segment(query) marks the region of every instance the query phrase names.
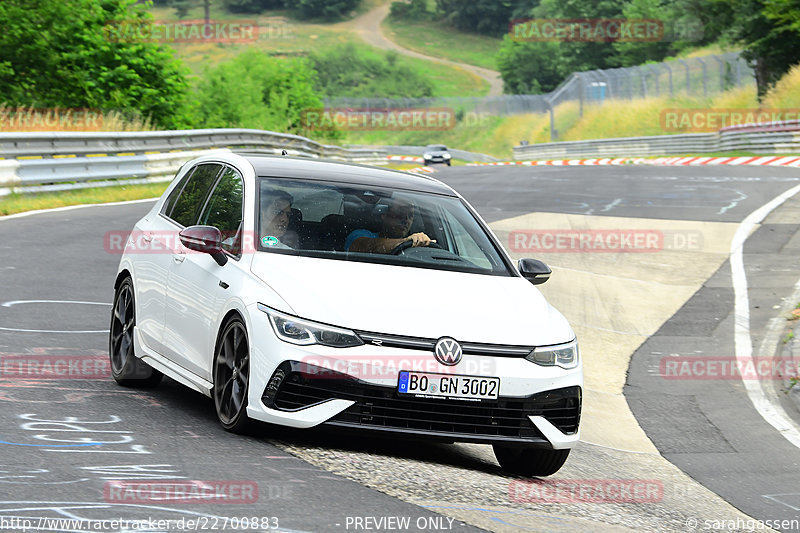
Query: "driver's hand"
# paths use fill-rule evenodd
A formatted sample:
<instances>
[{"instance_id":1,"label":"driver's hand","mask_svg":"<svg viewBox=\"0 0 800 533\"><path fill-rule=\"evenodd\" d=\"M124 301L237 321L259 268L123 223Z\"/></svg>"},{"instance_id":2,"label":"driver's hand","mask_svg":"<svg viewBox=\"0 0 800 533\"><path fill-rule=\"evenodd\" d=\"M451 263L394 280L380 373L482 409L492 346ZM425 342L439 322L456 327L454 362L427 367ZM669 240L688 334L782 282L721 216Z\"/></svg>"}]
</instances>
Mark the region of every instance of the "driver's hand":
<instances>
[{"instance_id":1,"label":"driver's hand","mask_svg":"<svg viewBox=\"0 0 800 533\"><path fill-rule=\"evenodd\" d=\"M432 242L437 242L429 238L425 233L419 232L420 233L415 233L409 236L406 240L412 241L412 246L415 247L424 246L428 246Z\"/></svg>"}]
</instances>

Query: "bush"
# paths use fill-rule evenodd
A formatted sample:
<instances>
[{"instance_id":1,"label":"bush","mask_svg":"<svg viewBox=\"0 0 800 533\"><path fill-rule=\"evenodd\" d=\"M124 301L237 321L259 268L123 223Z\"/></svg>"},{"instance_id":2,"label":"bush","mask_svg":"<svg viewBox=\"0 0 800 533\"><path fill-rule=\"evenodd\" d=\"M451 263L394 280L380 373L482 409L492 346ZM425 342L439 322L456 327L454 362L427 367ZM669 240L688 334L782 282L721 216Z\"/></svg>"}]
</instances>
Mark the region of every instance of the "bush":
<instances>
[{"instance_id":1,"label":"bush","mask_svg":"<svg viewBox=\"0 0 800 533\"><path fill-rule=\"evenodd\" d=\"M320 53L310 56L318 75L318 90L329 96L408 98L433 96L433 85L429 80L399 61L396 53L388 52L384 55L366 53L352 44L348 44L331 49L325 53Z\"/></svg>"},{"instance_id":2,"label":"bush","mask_svg":"<svg viewBox=\"0 0 800 533\"><path fill-rule=\"evenodd\" d=\"M285 4L287 8L292 10L298 18L307 19L314 19L319 18L328 20L342 18L359 6L361 0L286 0Z\"/></svg>"},{"instance_id":3,"label":"bush","mask_svg":"<svg viewBox=\"0 0 800 533\"><path fill-rule=\"evenodd\" d=\"M212 69L203 76L197 92L197 116L194 127L207 128L250 128L305 135L312 133L304 125L302 119L305 110L322 108L323 104L315 90L316 74L305 59L275 59L251 49L244 52L235 58ZM329 132L328 138L335 137L335 132Z\"/></svg>"},{"instance_id":4,"label":"bush","mask_svg":"<svg viewBox=\"0 0 800 533\"><path fill-rule=\"evenodd\" d=\"M390 16L396 18L415 18L428 15L426 0L410 0L410 2L406 1L393 1L390 8Z\"/></svg>"}]
</instances>

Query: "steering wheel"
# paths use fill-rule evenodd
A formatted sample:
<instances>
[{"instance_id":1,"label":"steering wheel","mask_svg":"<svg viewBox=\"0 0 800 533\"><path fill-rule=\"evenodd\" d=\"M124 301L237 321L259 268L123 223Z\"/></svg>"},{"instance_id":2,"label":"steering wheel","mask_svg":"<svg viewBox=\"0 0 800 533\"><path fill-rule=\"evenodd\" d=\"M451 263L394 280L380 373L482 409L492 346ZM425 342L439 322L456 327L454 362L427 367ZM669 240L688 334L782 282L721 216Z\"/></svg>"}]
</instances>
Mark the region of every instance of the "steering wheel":
<instances>
[{"instance_id":1,"label":"steering wheel","mask_svg":"<svg viewBox=\"0 0 800 533\"><path fill-rule=\"evenodd\" d=\"M408 239L400 243L391 250L389 254L395 255L399 255L405 250L413 246L413 240ZM435 248L442 249L442 246L435 242L430 242L427 246L427 248ZM419 248L426 248L426 246L423 246Z\"/></svg>"}]
</instances>

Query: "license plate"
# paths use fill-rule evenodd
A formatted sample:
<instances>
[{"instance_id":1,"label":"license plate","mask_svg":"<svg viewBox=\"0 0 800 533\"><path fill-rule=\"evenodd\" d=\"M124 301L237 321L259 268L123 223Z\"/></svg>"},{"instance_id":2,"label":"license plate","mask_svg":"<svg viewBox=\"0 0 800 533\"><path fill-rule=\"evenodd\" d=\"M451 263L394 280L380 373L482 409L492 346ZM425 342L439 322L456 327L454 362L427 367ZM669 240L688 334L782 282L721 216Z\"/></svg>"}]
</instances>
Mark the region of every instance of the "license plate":
<instances>
[{"instance_id":1,"label":"license plate","mask_svg":"<svg viewBox=\"0 0 800 533\"><path fill-rule=\"evenodd\" d=\"M497 399L499 394L500 380L494 377L465 376L460 375L399 371L398 393L428 397L442 397L452 399L474 400Z\"/></svg>"}]
</instances>

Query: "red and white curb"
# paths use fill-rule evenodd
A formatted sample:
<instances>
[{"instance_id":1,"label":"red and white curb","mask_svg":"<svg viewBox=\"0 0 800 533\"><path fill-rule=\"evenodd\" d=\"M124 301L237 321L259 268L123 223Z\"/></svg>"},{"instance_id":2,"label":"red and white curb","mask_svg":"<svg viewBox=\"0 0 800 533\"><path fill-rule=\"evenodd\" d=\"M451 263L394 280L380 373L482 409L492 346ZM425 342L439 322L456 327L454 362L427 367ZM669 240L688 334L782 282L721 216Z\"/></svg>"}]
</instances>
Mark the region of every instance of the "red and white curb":
<instances>
[{"instance_id":1,"label":"red and white curb","mask_svg":"<svg viewBox=\"0 0 800 533\"><path fill-rule=\"evenodd\" d=\"M691 166L702 165L746 165L769 166L777 166L800 167L800 157L794 156L744 156L742 157L680 157L649 159L644 160L644 164L663 165L687 165Z\"/></svg>"},{"instance_id":2,"label":"red and white curb","mask_svg":"<svg viewBox=\"0 0 800 533\"><path fill-rule=\"evenodd\" d=\"M402 161L419 163L424 162L424 158L417 156L409 156L395 155L387 156L387 160L394 161Z\"/></svg>"},{"instance_id":3,"label":"red and white curb","mask_svg":"<svg viewBox=\"0 0 800 533\"><path fill-rule=\"evenodd\" d=\"M616 158L614 159L606 158L604 159L574 159L526 161L494 162L486 163L469 163L465 166L506 166L510 165L533 166L539 166L543 165L552 166L565 166L588 165L612 165L633 164L641 160L626 158Z\"/></svg>"},{"instance_id":4,"label":"red and white curb","mask_svg":"<svg viewBox=\"0 0 800 533\"><path fill-rule=\"evenodd\" d=\"M754 156L732 157L697 157L663 157L654 159L640 158L569 159L557 160L519 161L482 163L470 163L466 166L505 166L509 165L532 166L572 166L595 165L625 165L632 164L677 166L716 165L744 165L800 167L800 156Z\"/></svg>"},{"instance_id":5,"label":"red and white curb","mask_svg":"<svg viewBox=\"0 0 800 533\"><path fill-rule=\"evenodd\" d=\"M407 171L407 172L418 173L434 173L435 171L436 170L431 167L427 166L421 166L423 167L418 167L408 170Z\"/></svg>"}]
</instances>

